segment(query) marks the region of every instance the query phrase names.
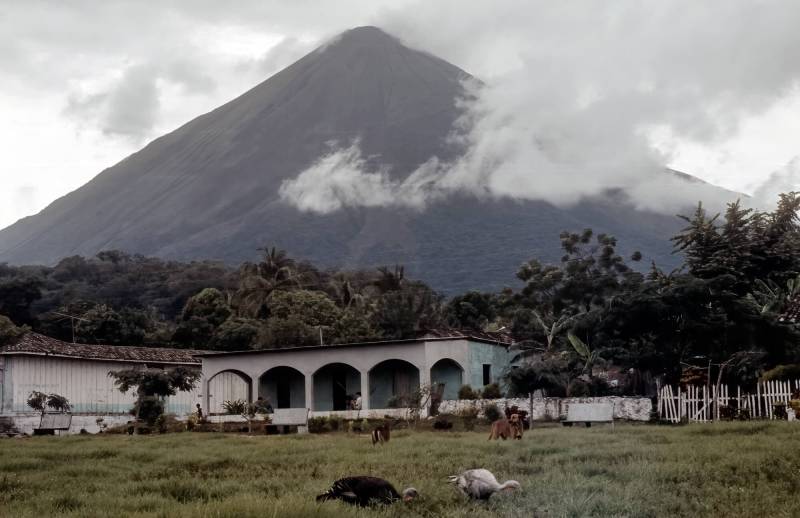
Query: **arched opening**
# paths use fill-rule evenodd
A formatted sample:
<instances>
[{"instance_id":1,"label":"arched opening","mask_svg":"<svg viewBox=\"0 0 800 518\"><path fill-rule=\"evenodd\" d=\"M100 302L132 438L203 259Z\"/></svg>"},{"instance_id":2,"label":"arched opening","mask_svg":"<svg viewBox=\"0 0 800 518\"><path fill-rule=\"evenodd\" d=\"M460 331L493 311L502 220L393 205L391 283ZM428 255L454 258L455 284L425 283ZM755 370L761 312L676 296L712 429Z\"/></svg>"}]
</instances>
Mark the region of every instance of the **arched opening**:
<instances>
[{"instance_id":1,"label":"arched opening","mask_svg":"<svg viewBox=\"0 0 800 518\"><path fill-rule=\"evenodd\" d=\"M233 370L227 370L215 374L208 382L208 412L211 414L225 414L223 406L226 401L231 401L242 400L248 402L252 402L252 394L251 390L252 382L251 378L247 375L239 371Z\"/></svg>"},{"instance_id":2,"label":"arched opening","mask_svg":"<svg viewBox=\"0 0 800 518\"><path fill-rule=\"evenodd\" d=\"M370 408L388 408L392 402L403 402L419 388L420 376L419 370L412 364L402 360L393 359L381 362L372 368L369 373L369 386L370 390L369 399Z\"/></svg>"},{"instance_id":3,"label":"arched opening","mask_svg":"<svg viewBox=\"0 0 800 518\"><path fill-rule=\"evenodd\" d=\"M431 367L430 376L432 385L435 386L440 384L443 385L442 399L449 400L453 400L458 399L458 392L463 383L463 368L455 361L449 358L445 358L438 361Z\"/></svg>"},{"instance_id":4,"label":"arched opening","mask_svg":"<svg viewBox=\"0 0 800 518\"><path fill-rule=\"evenodd\" d=\"M348 410L348 398L355 398L356 393L361 391L361 376L359 371L352 366L342 363L331 363L320 368L313 376L314 396L313 400L314 410L322 411L341 410Z\"/></svg>"},{"instance_id":5,"label":"arched opening","mask_svg":"<svg viewBox=\"0 0 800 518\"><path fill-rule=\"evenodd\" d=\"M299 370L286 366L280 366L269 369L259 377L258 396L263 398L275 408L306 408L305 377Z\"/></svg>"}]
</instances>

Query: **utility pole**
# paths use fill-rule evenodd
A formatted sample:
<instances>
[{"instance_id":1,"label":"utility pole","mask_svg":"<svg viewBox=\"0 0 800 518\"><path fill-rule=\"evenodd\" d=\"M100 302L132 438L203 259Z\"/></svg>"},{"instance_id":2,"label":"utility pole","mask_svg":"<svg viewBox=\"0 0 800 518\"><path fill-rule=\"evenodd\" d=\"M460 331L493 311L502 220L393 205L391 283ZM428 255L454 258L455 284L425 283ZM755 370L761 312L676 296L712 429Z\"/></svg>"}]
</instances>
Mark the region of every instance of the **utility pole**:
<instances>
[{"instance_id":1,"label":"utility pole","mask_svg":"<svg viewBox=\"0 0 800 518\"><path fill-rule=\"evenodd\" d=\"M73 315L72 315L55 311L51 311L54 314L62 317L59 321L69 318L71 322L72 340L73 345L76 343L75 332L75 322L78 321L88 322L90 320Z\"/></svg>"}]
</instances>

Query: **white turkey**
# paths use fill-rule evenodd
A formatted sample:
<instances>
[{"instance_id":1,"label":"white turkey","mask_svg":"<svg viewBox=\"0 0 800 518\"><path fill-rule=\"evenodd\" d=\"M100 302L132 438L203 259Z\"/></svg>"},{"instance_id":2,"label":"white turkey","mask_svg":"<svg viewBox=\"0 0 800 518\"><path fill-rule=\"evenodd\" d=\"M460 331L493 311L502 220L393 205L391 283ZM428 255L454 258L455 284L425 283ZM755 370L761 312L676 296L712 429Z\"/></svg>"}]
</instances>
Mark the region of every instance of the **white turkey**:
<instances>
[{"instance_id":1,"label":"white turkey","mask_svg":"<svg viewBox=\"0 0 800 518\"><path fill-rule=\"evenodd\" d=\"M472 498L484 500L489 499L495 492L508 492L521 489L520 483L514 480L508 480L501 484L497 480L491 472L485 469L470 469L456 476L449 477L449 481L455 484L458 489L464 494Z\"/></svg>"},{"instance_id":2,"label":"white turkey","mask_svg":"<svg viewBox=\"0 0 800 518\"><path fill-rule=\"evenodd\" d=\"M316 497L316 501L324 501L334 499L338 499L348 503L363 506L375 504L390 504L399 500L410 501L418 496L417 490L413 488L406 488L401 495L388 481L380 478L368 476L354 476L336 480L328 491Z\"/></svg>"}]
</instances>

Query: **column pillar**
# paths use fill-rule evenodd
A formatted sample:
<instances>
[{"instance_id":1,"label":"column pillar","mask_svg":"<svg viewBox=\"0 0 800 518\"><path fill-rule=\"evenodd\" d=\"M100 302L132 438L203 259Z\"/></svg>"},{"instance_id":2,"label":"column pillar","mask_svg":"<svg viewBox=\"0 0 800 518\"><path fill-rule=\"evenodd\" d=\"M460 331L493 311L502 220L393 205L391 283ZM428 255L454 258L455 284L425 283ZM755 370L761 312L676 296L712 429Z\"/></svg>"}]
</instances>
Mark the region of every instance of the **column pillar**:
<instances>
[{"instance_id":1,"label":"column pillar","mask_svg":"<svg viewBox=\"0 0 800 518\"><path fill-rule=\"evenodd\" d=\"M360 372L361 382L360 391L362 395L362 410L370 410L370 400L369 396L370 392L369 381L369 370L361 370Z\"/></svg>"},{"instance_id":2,"label":"column pillar","mask_svg":"<svg viewBox=\"0 0 800 518\"><path fill-rule=\"evenodd\" d=\"M421 417L428 417L430 410L430 391L431 385L430 374L430 370L428 369L426 363L422 365L417 367L419 371L420 389L425 388L429 390L429 396L425 408L421 409Z\"/></svg>"},{"instance_id":3,"label":"column pillar","mask_svg":"<svg viewBox=\"0 0 800 518\"><path fill-rule=\"evenodd\" d=\"M304 373L305 387L305 404L306 408L313 411L314 409L314 403L313 380L313 375L309 373Z\"/></svg>"},{"instance_id":4,"label":"column pillar","mask_svg":"<svg viewBox=\"0 0 800 518\"><path fill-rule=\"evenodd\" d=\"M260 375L263 372L244 371L250 378L250 389L251 403L253 403L257 400L259 395ZM276 402L270 402L274 405Z\"/></svg>"},{"instance_id":5,"label":"column pillar","mask_svg":"<svg viewBox=\"0 0 800 518\"><path fill-rule=\"evenodd\" d=\"M210 388L210 380L203 375L201 378L201 408L202 406L204 416L208 417L210 414L210 400L209 396Z\"/></svg>"}]
</instances>

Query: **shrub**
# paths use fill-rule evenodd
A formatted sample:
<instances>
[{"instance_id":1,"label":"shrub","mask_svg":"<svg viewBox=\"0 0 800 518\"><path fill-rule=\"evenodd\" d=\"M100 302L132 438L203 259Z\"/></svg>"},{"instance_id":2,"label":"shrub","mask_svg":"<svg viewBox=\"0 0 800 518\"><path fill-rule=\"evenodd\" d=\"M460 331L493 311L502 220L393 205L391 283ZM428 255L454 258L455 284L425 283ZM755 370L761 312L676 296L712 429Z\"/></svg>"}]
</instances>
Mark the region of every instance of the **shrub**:
<instances>
[{"instance_id":1,"label":"shrub","mask_svg":"<svg viewBox=\"0 0 800 518\"><path fill-rule=\"evenodd\" d=\"M461 400L475 400L479 398L478 392L474 391L471 386L467 385L462 385L458 392L458 398Z\"/></svg>"},{"instance_id":2,"label":"shrub","mask_svg":"<svg viewBox=\"0 0 800 518\"><path fill-rule=\"evenodd\" d=\"M164 412L164 403L157 397L147 397L145 396L135 402L134 406L130 413L146 423L151 427L153 427L158 419Z\"/></svg>"},{"instance_id":3,"label":"shrub","mask_svg":"<svg viewBox=\"0 0 800 518\"><path fill-rule=\"evenodd\" d=\"M71 407L67 398L58 394L47 394L33 390L29 395L26 402L29 407L40 412L44 413L47 408L60 412L70 411Z\"/></svg>"},{"instance_id":4,"label":"shrub","mask_svg":"<svg viewBox=\"0 0 800 518\"><path fill-rule=\"evenodd\" d=\"M464 408L458 412L459 417L461 417L464 425L465 430L469 431L473 430L479 414L479 409L474 406L470 406Z\"/></svg>"},{"instance_id":5,"label":"shrub","mask_svg":"<svg viewBox=\"0 0 800 518\"><path fill-rule=\"evenodd\" d=\"M433 428L437 430L448 430L453 428L453 423L449 420L447 416L443 415L439 415L435 420L433 424Z\"/></svg>"},{"instance_id":6,"label":"shrub","mask_svg":"<svg viewBox=\"0 0 800 518\"><path fill-rule=\"evenodd\" d=\"M495 404L489 404L484 407L484 415L488 421L493 422L503 417L503 414Z\"/></svg>"},{"instance_id":7,"label":"shrub","mask_svg":"<svg viewBox=\"0 0 800 518\"><path fill-rule=\"evenodd\" d=\"M324 417L313 417L308 419L308 429L310 433L324 433L329 431L328 426L328 419Z\"/></svg>"},{"instance_id":8,"label":"shrub","mask_svg":"<svg viewBox=\"0 0 800 518\"><path fill-rule=\"evenodd\" d=\"M497 399L502 398L502 394L498 383L492 383L492 384L486 385L483 390L482 395L483 399Z\"/></svg>"},{"instance_id":9,"label":"shrub","mask_svg":"<svg viewBox=\"0 0 800 518\"><path fill-rule=\"evenodd\" d=\"M228 401L224 401L222 406L226 413L232 415L245 415L248 410L248 404L245 400L237 399L239 400Z\"/></svg>"},{"instance_id":10,"label":"shrub","mask_svg":"<svg viewBox=\"0 0 800 518\"><path fill-rule=\"evenodd\" d=\"M588 382L577 378L572 380L569 384L567 388L567 397L589 397L591 394L591 388Z\"/></svg>"},{"instance_id":11,"label":"shrub","mask_svg":"<svg viewBox=\"0 0 800 518\"><path fill-rule=\"evenodd\" d=\"M762 381L780 381L800 379L800 364L789 364L785 365L779 365L763 373L760 379Z\"/></svg>"}]
</instances>

